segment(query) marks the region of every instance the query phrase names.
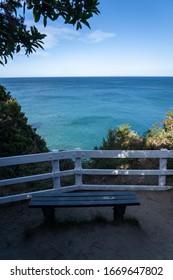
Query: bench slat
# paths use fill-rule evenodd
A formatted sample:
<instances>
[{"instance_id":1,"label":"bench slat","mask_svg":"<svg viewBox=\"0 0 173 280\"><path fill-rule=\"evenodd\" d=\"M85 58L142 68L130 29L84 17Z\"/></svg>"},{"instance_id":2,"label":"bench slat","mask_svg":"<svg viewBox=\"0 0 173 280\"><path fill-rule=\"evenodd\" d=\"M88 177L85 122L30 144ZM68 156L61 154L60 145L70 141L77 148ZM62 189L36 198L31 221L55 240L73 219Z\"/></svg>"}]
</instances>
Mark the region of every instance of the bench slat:
<instances>
[{"instance_id":1,"label":"bench slat","mask_svg":"<svg viewBox=\"0 0 173 280\"><path fill-rule=\"evenodd\" d=\"M136 199L136 196L127 196L129 195L124 196L118 195L119 196L111 195L103 195L105 196L85 197L80 196L78 197L61 197L57 196L41 197L43 196L35 197L31 200L36 202L43 201L41 202L47 201L68 201L66 202L71 201L77 202L80 201L85 201L96 200L94 201L103 200L101 201L110 200L132 200Z\"/></svg>"},{"instance_id":2,"label":"bench slat","mask_svg":"<svg viewBox=\"0 0 173 280\"><path fill-rule=\"evenodd\" d=\"M133 205L139 205L139 202L136 200L137 201L120 200L121 201L115 200L117 201L112 200L110 201L78 201L77 203L73 201L68 201L68 203L61 201L58 202L58 203L54 201L45 201L44 203L40 202L33 203L28 206L33 207L44 207L48 206L57 207L76 207L97 206L109 206L124 205L128 206Z\"/></svg>"},{"instance_id":3,"label":"bench slat","mask_svg":"<svg viewBox=\"0 0 173 280\"><path fill-rule=\"evenodd\" d=\"M122 192L89 192L85 193L68 193L62 194L58 193L57 195L53 194L45 196L44 195L38 196L37 195L33 197L29 203L29 207L45 207L49 206L54 207L74 207L95 206L103 206L130 205L139 205L140 203L134 193Z\"/></svg>"},{"instance_id":4,"label":"bench slat","mask_svg":"<svg viewBox=\"0 0 173 280\"><path fill-rule=\"evenodd\" d=\"M83 198L77 199L69 199L71 198L65 199L58 199L54 198L46 199L39 198L41 199L31 200L33 201L29 204L32 205L33 203L37 204L36 203L44 204L45 202L50 203L54 203L58 205L60 203L64 203L65 206L67 204L70 203L76 204L81 203L86 203L90 201L96 202L98 201L102 201L103 203L107 201L113 201L111 202L116 203L116 201L120 201L118 202L124 201L131 202L131 204L134 200L135 202L138 201L135 197L130 199L131 198L126 197L124 197L119 198L106 198L88 199L90 198L84 199Z\"/></svg>"},{"instance_id":5,"label":"bench slat","mask_svg":"<svg viewBox=\"0 0 173 280\"><path fill-rule=\"evenodd\" d=\"M50 192L52 193L46 193L40 194L42 195L37 194L33 196L34 200L36 197L46 196L47 197L51 196L64 197L86 197L92 196L91 197L97 196L112 195L119 195L126 196L124 195L132 196L137 195L133 192L123 191L93 191L69 192L64 193L62 192L57 192L57 190L53 191Z\"/></svg>"}]
</instances>

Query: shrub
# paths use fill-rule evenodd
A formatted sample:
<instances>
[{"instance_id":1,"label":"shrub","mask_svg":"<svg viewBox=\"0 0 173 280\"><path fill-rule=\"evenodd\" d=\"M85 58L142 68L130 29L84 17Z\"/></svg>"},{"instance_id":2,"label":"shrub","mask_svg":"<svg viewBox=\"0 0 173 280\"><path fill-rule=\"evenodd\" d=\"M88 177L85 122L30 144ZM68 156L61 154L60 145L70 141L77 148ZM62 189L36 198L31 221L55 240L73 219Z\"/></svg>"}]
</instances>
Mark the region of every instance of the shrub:
<instances>
[{"instance_id":1,"label":"shrub","mask_svg":"<svg viewBox=\"0 0 173 280\"><path fill-rule=\"evenodd\" d=\"M36 133L36 129L33 129L32 126L27 123L28 120L23 112L21 112L21 107L18 103L16 99L12 98L11 94L2 86L0 84L0 156L2 157L7 156L11 156L24 154L44 152L48 151L45 141Z\"/></svg>"},{"instance_id":2,"label":"shrub","mask_svg":"<svg viewBox=\"0 0 173 280\"><path fill-rule=\"evenodd\" d=\"M158 123L151 127L151 128L147 133L147 135L145 141L145 145L146 149L159 149L164 148L169 149L173 149L173 109L172 109L168 111L166 115L167 118L162 122L164 123Z\"/></svg>"},{"instance_id":3,"label":"shrub","mask_svg":"<svg viewBox=\"0 0 173 280\"><path fill-rule=\"evenodd\" d=\"M132 131L130 125L126 124L122 124L124 125L119 125L116 129L108 131L107 139L103 139L103 143L100 147L96 147L95 149L106 150L135 150L142 149L143 145L143 137L140 137L136 132ZM132 159L94 159L91 161L91 165L95 168L104 168L108 169L121 168L128 168L130 164L131 165L136 165L136 160Z\"/></svg>"},{"instance_id":4,"label":"shrub","mask_svg":"<svg viewBox=\"0 0 173 280\"><path fill-rule=\"evenodd\" d=\"M173 109L171 109L166 113L166 118L162 123L158 123L152 126L144 135L140 136L135 132L131 130L131 126L127 124L119 125L115 130L109 130L106 139L103 139L103 144L99 147L95 147L95 149L108 150L158 150L164 148L169 149L173 149ZM141 160L131 159L93 159L90 163L90 168L112 168L110 169L119 168L140 168L145 166L149 166L146 168L157 168L158 162L154 159L146 159ZM168 159L168 166L170 169L173 165L173 161Z\"/></svg>"},{"instance_id":5,"label":"shrub","mask_svg":"<svg viewBox=\"0 0 173 280\"><path fill-rule=\"evenodd\" d=\"M21 112L21 107L19 104L4 87L0 85L0 157L4 157L11 156L34 153L47 152L48 150L46 143L36 132L36 129L33 129L31 125L28 124L28 120L23 112ZM49 163L42 163L44 164L34 163L36 164L16 165L16 166L0 168L0 178L3 179L12 178L20 176L27 176L33 174L40 173L49 172L50 168L51 167ZM7 195L14 192L18 190L18 186L11 186L1 190L1 192ZM29 188L35 188L35 183L29 183ZM26 187L24 184L23 189ZM38 188L39 183L37 183Z\"/></svg>"}]
</instances>

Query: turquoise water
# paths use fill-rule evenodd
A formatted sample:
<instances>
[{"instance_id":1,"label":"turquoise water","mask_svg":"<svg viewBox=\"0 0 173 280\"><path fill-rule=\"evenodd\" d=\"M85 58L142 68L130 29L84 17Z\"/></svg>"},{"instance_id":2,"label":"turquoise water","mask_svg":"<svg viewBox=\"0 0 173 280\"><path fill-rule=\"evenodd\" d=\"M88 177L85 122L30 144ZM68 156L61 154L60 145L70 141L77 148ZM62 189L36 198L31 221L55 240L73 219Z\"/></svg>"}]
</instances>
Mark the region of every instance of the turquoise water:
<instances>
[{"instance_id":1,"label":"turquoise water","mask_svg":"<svg viewBox=\"0 0 173 280\"><path fill-rule=\"evenodd\" d=\"M77 147L84 149L90 149L101 144L104 136L105 138L108 130L114 128L119 124L127 123L130 124L133 130L141 134L148 130L152 124L163 120L167 111L173 107L173 77L70 77L63 78L0 78L0 83L5 86L7 90L11 92L12 96L16 98L22 107L22 110L27 117L30 124L37 128L37 133L44 137L50 149L73 149Z\"/></svg>"}]
</instances>

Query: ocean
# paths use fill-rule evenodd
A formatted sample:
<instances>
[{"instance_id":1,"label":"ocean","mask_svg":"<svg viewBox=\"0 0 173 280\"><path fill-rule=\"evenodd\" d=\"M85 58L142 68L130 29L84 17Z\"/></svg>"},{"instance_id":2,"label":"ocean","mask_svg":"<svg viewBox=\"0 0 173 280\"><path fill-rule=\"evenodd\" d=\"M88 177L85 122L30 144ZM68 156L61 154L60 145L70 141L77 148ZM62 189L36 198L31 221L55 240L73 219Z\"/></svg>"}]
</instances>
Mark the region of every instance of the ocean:
<instances>
[{"instance_id":1,"label":"ocean","mask_svg":"<svg viewBox=\"0 0 173 280\"><path fill-rule=\"evenodd\" d=\"M153 124L164 121L167 110L173 107L173 77L58 77L48 78L0 78L0 82L11 94L20 104L30 124L37 129L37 133L45 139L49 149L61 149L70 150L78 147L82 149L91 149L101 144L104 137L106 137L108 130L116 128L119 124L130 124L132 129L140 134L145 133Z\"/></svg>"}]
</instances>

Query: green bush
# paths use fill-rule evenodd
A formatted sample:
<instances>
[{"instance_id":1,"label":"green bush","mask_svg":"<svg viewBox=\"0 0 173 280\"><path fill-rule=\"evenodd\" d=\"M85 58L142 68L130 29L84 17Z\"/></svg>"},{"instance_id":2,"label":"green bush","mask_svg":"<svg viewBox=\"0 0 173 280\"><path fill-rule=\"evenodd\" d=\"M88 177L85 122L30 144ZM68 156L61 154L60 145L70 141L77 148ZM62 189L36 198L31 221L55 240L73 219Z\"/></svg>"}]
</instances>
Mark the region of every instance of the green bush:
<instances>
[{"instance_id":1,"label":"green bush","mask_svg":"<svg viewBox=\"0 0 173 280\"><path fill-rule=\"evenodd\" d=\"M18 103L16 99L12 98L11 94L2 86L0 84L0 157L8 156L12 156L26 154L34 153L47 152L48 150L46 143L36 132L36 130L32 128L32 126L27 123L27 119L25 115L21 110L21 106Z\"/></svg>"},{"instance_id":2,"label":"green bush","mask_svg":"<svg viewBox=\"0 0 173 280\"><path fill-rule=\"evenodd\" d=\"M114 130L109 130L106 139L103 139L103 142L101 146L95 148L95 149L104 150L138 150L142 149L144 143L143 142L143 137L140 137L136 132L132 131L130 125L126 124L122 124L124 125L120 125ZM114 169L119 168L126 168L130 165L136 166L136 160L132 159L93 159L90 163L93 169L94 168Z\"/></svg>"},{"instance_id":3,"label":"green bush","mask_svg":"<svg viewBox=\"0 0 173 280\"><path fill-rule=\"evenodd\" d=\"M144 135L140 136L135 132L131 130L131 126L127 124L119 125L116 129L108 131L107 138L103 140L102 146L96 147L94 149L107 150L158 150L164 148L169 149L173 149L173 109L171 109L166 113L166 118L162 123L158 123L152 126ZM146 166L149 168L157 168L158 164L157 160L151 159L144 160L130 159L94 159L89 162L90 168L108 168L112 169L119 168L141 168L141 167L145 168ZM173 160L168 160L168 168L173 167Z\"/></svg>"},{"instance_id":4,"label":"green bush","mask_svg":"<svg viewBox=\"0 0 173 280\"><path fill-rule=\"evenodd\" d=\"M18 103L4 87L0 85L0 157L14 156L18 155L36 153L47 152L48 150L46 143L36 132L36 129L33 129L31 125L28 124L25 114L21 111L21 107ZM34 164L30 164L18 165L10 167L6 167L0 168L0 178L2 179L13 178L23 176L27 176L40 173L49 172L51 169L51 163L36 163ZM19 186L9 186L11 187L6 187L3 191L3 187L1 190L1 195L5 194L6 195L13 193L17 191ZM33 182L34 183L28 183L27 185L30 189L41 184ZM24 185L22 189L26 191L26 186Z\"/></svg>"},{"instance_id":5,"label":"green bush","mask_svg":"<svg viewBox=\"0 0 173 280\"><path fill-rule=\"evenodd\" d=\"M160 149L162 148L171 149L169 150L173 149L173 109L171 109L167 112L166 116L167 118L163 121L163 125L162 123L158 123L153 126L152 127L147 133L147 135L145 139L145 147L148 149Z\"/></svg>"}]
</instances>

